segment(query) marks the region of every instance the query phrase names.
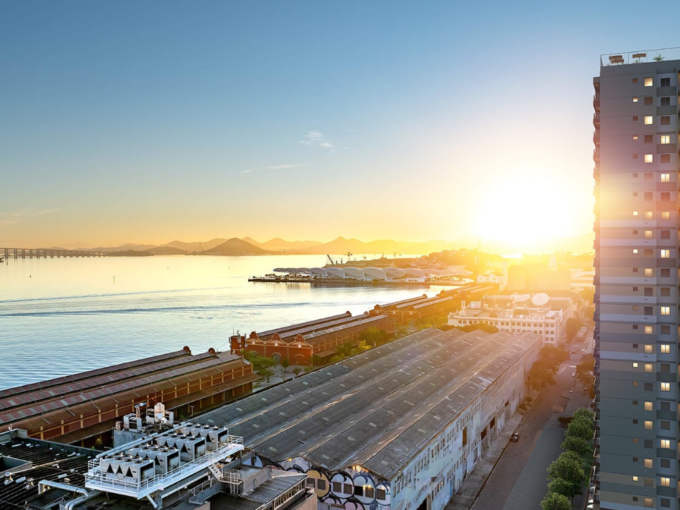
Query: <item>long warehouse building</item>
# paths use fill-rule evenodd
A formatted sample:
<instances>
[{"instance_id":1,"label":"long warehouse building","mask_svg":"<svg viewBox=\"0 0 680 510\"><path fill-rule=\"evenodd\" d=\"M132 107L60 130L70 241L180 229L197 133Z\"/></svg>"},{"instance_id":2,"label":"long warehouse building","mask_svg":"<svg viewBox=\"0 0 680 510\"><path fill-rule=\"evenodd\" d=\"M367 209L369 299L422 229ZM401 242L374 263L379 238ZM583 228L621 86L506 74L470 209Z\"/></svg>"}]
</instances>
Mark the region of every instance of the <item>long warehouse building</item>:
<instances>
[{"instance_id":1,"label":"long warehouse building","mask_svg":"<svg viewBox=\"0 0 680 510\"><path fill-rule=\"evenodd\" d=\"M255 453L255 465L273 465L279 468L307 473L309 482L315 489L321 508L344 507L348 510L375 509L397 509L442 510L526 396L525 378L541 347L540 337L531 333L522 334L449 331L426 329L207 413L201 417L203 423L228 426L231 433L244 436L248 445Z\"/></svg>"},{"instance_id":2,"label":"long warehouse building","mask_svg":"<svg viewBox=\"0 0 680 510\"><path fill-rule=\"evenodd\" d=\"M0 391L0 432L18 428L27 430L30 437L91 446L97 438L106 444L117 421L127 414L135 411L135 404L145 403L150 407L161 401L180 418L220 405L252 391L252 382L260 377L252 372L252 365L238 356L213 351L195 355L186 346L183 350Z\"/></svg>"}]
</instances>

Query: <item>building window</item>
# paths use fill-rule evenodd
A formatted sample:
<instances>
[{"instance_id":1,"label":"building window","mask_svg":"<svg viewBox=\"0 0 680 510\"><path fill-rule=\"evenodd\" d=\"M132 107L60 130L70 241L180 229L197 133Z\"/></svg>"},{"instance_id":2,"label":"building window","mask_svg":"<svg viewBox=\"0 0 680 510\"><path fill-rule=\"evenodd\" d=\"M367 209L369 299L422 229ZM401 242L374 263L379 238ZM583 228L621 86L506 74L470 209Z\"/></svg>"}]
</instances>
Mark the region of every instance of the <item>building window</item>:
<instances>
[{"instance_id":1,"label":"building window","mask_svg":"<svg viewBox=\"0 0 680 510\"><path fill-rule=\"evenodd\" d=\"M637 362L633 362L632 364L633 368L638 368L639 364Z\"/></svg>"},{"instance_id":2,"label":"building window","mask_svg":"<svg viewBox=\"0 0 680 510\"><path fill-rule=\"evenodd\" d=\"M653 239L654 235L653 236L653 231L649 230L646 230L644 233L644 238L647 239Z\"/></svg>"},{"instance_id":3,"label":"building window","mask_svg":"<svg viewBox=\"0 0 680 510\"><path fill-rule=\"evenodd\" d=\"M661 154L660 157L660 161L662 164L666 164L671 162L671 155L669 154Z\"/></svg>"},{"instance_id":4,"label":"building window","mask_svg":"<svg viewBox=\"0 0 680 510\"><path fill-rule=\"evenodd\" d=\"M649 249L645 249L644 252L644 257L647 258L652 258L653 256L653 250Z\"/></svg>"},{"instance_id":5,"label":"building window","mask_svg":"<svg viewBox=\"0 0 680 510\"><path fill-rule=\"evenodd\" d=\"M671 97L661 97L660 100L660 106L670 106L671 103L670 98Z\"/></svg>"},{"instance_id":6,"label":"building window","mask_svg":"<svg viewBox=\"0 0 680 510\"><path fill-rule=\"evenodd\" d=\"M632 249L632 253L634 254L638 254L638 249Z\"/></svg>"},{"instance_id":7,"label":"building window","mask_svg":"<svg viewBox=\"0 0 680 510\"><path fill-rule=\"evenodd\" d=\"M654 312L653 307L644 307L644 315L646 316L650 316L654 315Z\"/></svg>"},{"instance_id":8,"label":"building window","mask_svg":"<svg viewBox=\"0 0 680 510\"><path fill-rule=\"evenodd\" d=\"M633 135L633 137L632 137L634 141L637 141L638 139L638 135ZM635 177L638 175L634 174Z\"/></svg>"},{"instance_id":9,"label":"building window","mask_svg":"<svg viewBox=\"0 0 680 510\"><path fill-rule=\"evenodd\" d=\"M644 390L645 392L649 392L653 391L653 383L644 383Z\"/></svg>"},{"instance_id":10,"label":"building window","mask_svg":"<svg viewBox=\"0 0 680 510\"><path fill-rule=\"evenodd\" d=\"M670 383L665 382L661 382L663 383L660 383L660 390L663 392L670 392Z\"/></svg>"},{"instance_id":11,"label":"building window","mask_svg":"<svg viewBox=\"0 0 680 510\"><path fill-rule=\"evenodd\" d=\"M638 476L632 476L632 480L635 482L638 482L639 479Z\"/></svg>"},{"instance_id":12,"label":"building window","mask_svg":"<svg viewBox=\"0 0 680 510\"><path fill-rule=\"evenodd\" d=\"M645 372L648 373L653 373L654 371L654 365L652 364L646 363L645 366Z\"/></svg>"},{"instance_id":13,"label":"building window","mask_svg":"<svg viewBox=\"0 0 680 510\"><path fill-rule=\"evenodd\" d=\"M660 330L660 334L665 335L671 334L670 333L670 326L661 326ZM662 296L663 294L663 290L665 289L662 289ZM666 289L669 290L671 289Z\"/></svg>"},{"instance_id":14,"label":"building window","mask_svg":"<svg viewBox=\"0 0 680 510\"><path fill-rule=\"evenodd\" d=\"M654 334L654 327L652 326L647 325L646 327L645 325L644 332L646 334L650 334L648 335Z\"/></svg>"},{"instance_id":15,"label":"building window","mask_svg":"<svg viewBox=\"0 0 680 510\"><path fill-rule=\"evenodd\" d=\"M660 312L661 315L664 316L669 316L670 314L670 307L664 306L662 306Z\"/></svg>"},{"instance_id":16,"label":"building window","mask_svg":"<svg viewBox=\"0 0 680 510\"><path fill-rule=\"evenodd\" d=\"M670 250L666 250L668 249L664 250L660 250L660 257L663 258L670 258Z\"/></svg>"},{"instance_id":17,"label":"building window","mask_svg":"<svg viewBox=\"0 0 680 510\"><path fill-rule=\"evenodd\" d=\"M661 135L660 138L660 143L663 144L669 144L671 143L671 139L670 135Z\"/></svg>"},{"instance_id":18,"label":"building window","mask_svg":"<svg viewBox=\"0 0 680 510\"><path fill-rule=\"evenodd\" d=\"M668 344L661 344L660 347L660 352L663 354L670 354L670 345Z\"/></svg>"},{"instance_id":19,"label":"building window","mask_svg":"<svg viewBox=\"0 0 680 510\"><path fill-rule=\"evenodd\" d=\"M660 176L661 183L662 182L670 182L670 174L668 173L662 173Z\"/></svg>"},{"instance_id":20,"label":"building window","mask_svg":"<svg viewBox=\"0 0 680 510\"><path fill-rule=\"evenodd\" d=\"M653 466L653 459L646 459L645 458L644 463L645 468L652 468Z\"/></svg>"},{"instance_id":21,"label":"building window","mask_svg":"<svg viewBox=\"0 0 680 510\"><path fill-rule=\"evenodd\" d=\"M633 97L632 100L633 103L637 103L638 101L638 97Z\"/></svg>"},{"instance_id":22,"label":"building window","mask_svg":"<svg viewBox=\"0 0 680 510\"><path fill-rule=\"evenodd\" d=\"M665 240L670 240L670 231L666 230L662 230L660 233L660 239Z\"/></svg>"},{"instance_id":23,"label":"building window","mask_svg":"<svg viewBox=\"0 0 680 510\"><path fill-rule=\"evenodd\" d=\"M671 120L670 116L664 116L660 117L660 125L670 125L671 123L670 118Z\"/></svg>"},{"instance_id":24,"label":"building window","mask_svg":"<svg viewBox=\"0 0 680 510\"><path fill-rule=\"evenodd\" d=\"M645 135L644 138L644 142L645 144L649 144L653 143L653 135ZM647 178L647 174L645 177Z\"/></svg>"},{"instance_id":25,"label":"building window","mask_svg":"<svg viewBox=\"0 0 680 510\"><path fill-rule=\"evenodd\" d=\"M645 154L644 157L644 162L647 163L652 163L653 161L653 154Z\"/></svg>"},{"instance_id":26,"label":"building window","mask_svg":"<svg viewBox=\"0 0 680 510\"><path fill-rule=\"evenodd\" d=\"M644 498L644 506L648 508L653 508L654 504L653 503L653 499L651 498Z\"/></svg>"},{"instance_id":27,"label":"building window","mask_svg":"<svg viewBox=\"0 0 680 510\"><path fill-rule=\"evenodd\" d=\"M650 345L648 344L644 346L644 351L646 354L650 354L653 353L653 345Z\"/></svg>"},{"instance_id":28,"label":"building window","mask_svg":"<svg viewBox=\"0 0 680 510\"><path fill-rule=\"evenodd\" d=\"M647 97L644 97L644 105L647 106L652 106L653 104L653 97L649 96L645 96Z\"/></svg>"},{"instance_id":29,"label":"building window","mask_svg":"<svg viewBox=\"0 0 680 510\"><path fill-rule=\"evenodd\" d=\"M632 154L632 159L638 159L638 155L639 156L637 153L633 153L635 154Z\"/></svg>"},{"instance_id":30,"label":"building window","mask_svg":"<svg viewBox=\"0 0 680 510\"><path fill-rule=\"evenodd\" d=\"M645 268L644 275L646 277L653 277L654 273L654 270L651 268Z\"/></svg>"},{"instance_id":31,"label":"building window","mask_svg":"<svg viewBox=\"0 0 680 510\"><path fill-rule=\"evenodd\" d=\"M670 220L670 211L662 211L661 214L661 219L664 220Z\"/></svg>"},{"instance_id":32,"label":"building window","mask_svg":"<svg viewBox=\"0 0 680 510\"><path fill-rule=\"evenodd\" d=\"M663 487L670 487L670 478L665 477L661 477L660 481L660 485Z\"/></svg>"},{"instance_id":33,"label":"building window","mask_svg":"<svg viewBox=\"0 0 680 510\"><path fill-rule=\"evenodd\" d=\"M647 87L652 87L653 85L653 78L651 77L649 77L644 79L644 86Z\"/></svg>"},{"instance_id":34,"label":"building window","mask_svg":"<svg viewBox=\"0 0 680 510\"><path fill-rule=\"evenodd\" d=\"M666 268L662 268L660 271L660 277L663 278L669 278L670 276L670 269Z\"/></svg>"},{"instance_id":35,"label":"building window","mask_svg":"<svg viewBox=\"0 0 680 510\"><path fill-rule=\"evenodd\" d=\"M645 211L645 220L652 220L654 219L654 215L653 211Z\"/></svg>"},{"instance_id":36,"label":"building window","mask_svg":"<svg viewBox=\"0 0 680 510\"><path fill-rule=\"evenodd\" d=\"M663 201L670 201L670 193L668 192L662 192L660 195L660 200Z\"/></svg>"},{"instance_id":37,"label":"building window","mask_svg":"<svg viewBox=\"0 0 680 510\"><path fill-rule=\"evenodd\" d=\"M653 430L653 422L651 421L645 421L644 424L644 429L647 430Z\"/></svg>"},{"instance_id":38,"label":"building window","mask_svg":"<svg viewBox=\"0 0 680 510\"><path fill-rule=\"evenodd\" d=\"M647 411L653 411L653 402L645 402L644 405L644 410Z\"/></svg>"},{"instance_id":39,"label":"building window","mask_svg":"<svg viewBox=\"0 0 680 510\"><path fill-rule=\"evenodd\" d=\"M661 78L660 82L660 86L663 87L669 87L670 85L670 78L666 77L667 78Z\"/></svg>"},{"instance_id":40,"label":"building window","mask_svg":"<svg viewBox=\"0 0 680 510\"><path fill-rule=\"evenodd\" d=\"M632 215L634 216L638 216L638 211L632 211Z\"/></svg>"}]
</instances>

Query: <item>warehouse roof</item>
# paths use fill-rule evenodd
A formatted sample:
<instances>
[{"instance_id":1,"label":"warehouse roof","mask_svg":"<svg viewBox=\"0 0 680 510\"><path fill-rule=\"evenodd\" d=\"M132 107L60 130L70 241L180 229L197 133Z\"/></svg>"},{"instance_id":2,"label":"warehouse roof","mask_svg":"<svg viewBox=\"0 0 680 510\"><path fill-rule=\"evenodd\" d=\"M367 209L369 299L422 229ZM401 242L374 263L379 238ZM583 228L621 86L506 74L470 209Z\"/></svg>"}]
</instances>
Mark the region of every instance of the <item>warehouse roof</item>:
<instances>
[{"instance_id":1,"label":"warehouse roof","mask_svg":"<svg viewBox=\"0 0 680 510\"><path fill-rule=\"evenodd\" d=\"M275 334L276 333L281 334L285 332L300 329L306 327L317 325L321 325L325 323L352 316L351 312L345 312L345 313L306 322L286 326L265 331L258 333L255 332L251 333L251 337L255 335L261 339Z\"/></svg>"},{"instance_id":2,"label":"warehouse roof","mask_svg":"<svg viewBox=\"0 0 680 510\"><path fill-rule=\"evenodd\" d=\"M230 426L230 432L242 436L257 453L274 462L301 456L318 466L331 470L358 464L389 480L470 403L530 348L540 342L540 338L534 334L515 335L505 332L490 335L480 331L465 333L458 330L443 331L427 329L296 379L276 388L276 393L265 391L207 414L206 419Z\"/></svg>"}]
</instances>

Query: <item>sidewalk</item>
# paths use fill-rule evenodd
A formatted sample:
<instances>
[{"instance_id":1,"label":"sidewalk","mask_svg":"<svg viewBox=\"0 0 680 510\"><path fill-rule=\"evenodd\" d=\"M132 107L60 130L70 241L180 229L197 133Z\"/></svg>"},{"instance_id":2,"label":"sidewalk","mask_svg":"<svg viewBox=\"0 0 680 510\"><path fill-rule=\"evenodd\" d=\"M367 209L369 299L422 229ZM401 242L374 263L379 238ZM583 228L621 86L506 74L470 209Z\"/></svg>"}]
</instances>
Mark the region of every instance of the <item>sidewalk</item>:
<instances>
[{"instance_id":1,"label":"sidewalk","mask_svg":"<svg viewBox=\"0 0 680 510\"><path fill-rule=\"evenodd\" d=\"M488 479L496 464L503 454L508 444L510 437L525 416L518 411L506 424L503 430L493 443L483 458L479 460L471 474L462 484L460 494L454 494L451 500L445 508L445 510L467 510L471 508Z\"/></svg>"}]
</instances>

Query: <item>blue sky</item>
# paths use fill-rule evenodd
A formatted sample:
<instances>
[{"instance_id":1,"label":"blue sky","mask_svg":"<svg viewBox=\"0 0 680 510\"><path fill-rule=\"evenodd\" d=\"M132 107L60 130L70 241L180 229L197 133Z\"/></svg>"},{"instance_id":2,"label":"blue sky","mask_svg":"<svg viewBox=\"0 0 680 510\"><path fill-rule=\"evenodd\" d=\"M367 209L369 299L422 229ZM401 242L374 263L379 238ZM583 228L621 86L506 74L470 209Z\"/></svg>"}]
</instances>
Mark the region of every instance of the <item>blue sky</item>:
<instances>
[{"instance_id":1,"label":"blue sky","mask_svg":"<svg viewBox=\"0 0 680 510\"><path fill-rule=\"evenodd\" d=\"M555 222L556 235L579 235L592 229L592 77L599 72L599 53L680 45L672 16L642 15L638 2L517 2L285 1L117 2L0 0L0 242L39 244L160 242L239 236L329 240L337 236L418 240L470 236L493 237L500 227L477 221L488 207L517 222L527 211L513 212L514 204L537 199L537 211L551 204L570 210Z\"/></svg>"}]
</instances>

